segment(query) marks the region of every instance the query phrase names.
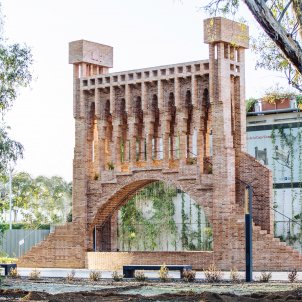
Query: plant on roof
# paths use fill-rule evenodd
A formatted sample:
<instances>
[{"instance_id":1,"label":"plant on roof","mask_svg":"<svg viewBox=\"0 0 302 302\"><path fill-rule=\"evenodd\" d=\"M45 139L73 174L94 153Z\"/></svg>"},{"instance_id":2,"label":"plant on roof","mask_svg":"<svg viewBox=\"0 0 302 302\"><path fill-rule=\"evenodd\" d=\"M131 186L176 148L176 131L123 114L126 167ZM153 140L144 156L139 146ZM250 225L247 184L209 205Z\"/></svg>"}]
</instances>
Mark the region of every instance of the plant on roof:
<instances>
[{"instance_id":1,"label":"plant on roof","mask_svg":"<svg viewBox=\"0 0 302 302\"><path fill-rule=\"evenodd\" d=\"M287 90L282 87L281 87L278 85L274 86L276 87L272 87L268 88L265 92L265 94L262 99L262 100L268 103L273 104L277 102L275 101L278 101L286 99L296 98L297 96L297 94L291 91Z\"/></svg>"},{"instance_id":2,"label":"plant on roof","mask_svg":"<svg viewBox=\"0 0 302 302\"><path fill-rule=\"evenodd\" d=\"M252 97L252 98L247 99L246 102L246 112L252 111L254 106L257 101L257 99Z\"/></svg>"}]
</instances>

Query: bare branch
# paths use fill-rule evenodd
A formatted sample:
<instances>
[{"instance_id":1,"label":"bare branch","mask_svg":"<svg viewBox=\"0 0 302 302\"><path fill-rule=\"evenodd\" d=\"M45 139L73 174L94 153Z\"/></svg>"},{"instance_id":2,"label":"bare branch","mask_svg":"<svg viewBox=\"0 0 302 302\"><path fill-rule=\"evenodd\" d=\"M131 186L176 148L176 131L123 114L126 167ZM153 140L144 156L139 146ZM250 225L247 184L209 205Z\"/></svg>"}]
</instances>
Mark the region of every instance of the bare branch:
<instances>
[{"instance_id":1,"label":"bare branch","mask_svg":"<svg viewBox=\"0 0 302 302\"><path fill-rule=\"evenodd\" d=\"M291 85L296 89L302 93L302 86L294 82L290 82Z\"/></svg>"},{"instance_id":2,"label":"bare branch","mask_svg":"<svg viewBox=\"0 0 302 302\"><path fill-rule=\"evenodd\" d=\"M278 19L278 23L280 24L285 14L293 0L290 0L285 7L280 15Z\"/></svg>"}]
</instances>

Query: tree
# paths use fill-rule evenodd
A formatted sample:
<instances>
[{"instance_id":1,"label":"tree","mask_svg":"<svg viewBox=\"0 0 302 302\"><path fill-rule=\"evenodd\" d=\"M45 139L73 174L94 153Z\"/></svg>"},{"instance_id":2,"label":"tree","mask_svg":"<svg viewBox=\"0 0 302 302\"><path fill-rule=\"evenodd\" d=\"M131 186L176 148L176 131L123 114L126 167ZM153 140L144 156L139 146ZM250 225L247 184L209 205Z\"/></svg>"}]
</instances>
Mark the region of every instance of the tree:
<instances>
[{"instance_id":1,"label":"tree","mask_svg":"<svg viewBox=\"0 0 302 302\"><path fill-rule=\"evenodd\" d=\"M3 173L7 169L9 162L13 163L20 157L22 157L23 152L23 148L21 144L9 138L7 130L8 128L4 123L3 118L8 109L10 109L17 97L20 88L28 86L32 78L31 76L30 67L32 63L32 57L30 49L26 46L16 43L12 44L8 44L6 39L4 38L2 30L0 33L0 114L2 118L0 122L0 173ZM3 18L0 10L0 28L3 29ZM1 10L1 3L0 8Z\"/></svg>"},{"instance_id":2,"label":"tree","mask_svg":"<svg viewBox=\"0 0 302 302\"><path fill-rule=\"evenodd\" d=\"M39 176L33 180L33 188L30 204L29 202L28 208L31 210L27 212L25 208L21 210L24 216L24 220L29 223L37 225L42 224L48 223L53 224L58 224L65 223L69 212L71 207L72 187L71 183L67 183L63 178L56 176L50 178L43 176Z\"/></svg>"},{"instance_id":3,"label":"tree","mask_svg":"<svg viewBox=\"0 0 302 302\"><path fill-rule=\"evenodd\" d=\"M10 162L16 162L19 157L22 157L23 152L23 148L22 144L13 140L9 138L7 131L8 126L7 128L2 122L2 126L0 123L0 173L6 171L8 166Z\"/></svg>"},{"instance_id":4,"label":"tree","mask_svg":"<svg viewBox=\"0 0 302 302\"><path fill-rule=\"evenodd\" d=\"M253 42L253 48L260 56L256 66L260 67L284 72L290 84L301 92L302 92L302 12L302 0L242 0L246 5L256 20L264 30L265 34L261 34L259 38ZM222 13L223 14L234 14L240 5L240 0L211 0L205 8L212 14Z\"/></svg>"},{"instance_id":5,"label":"tree","mask_svg":"<svg viewBox=\"0 0 302 302\"><path fill-rule=\"evenodd\" d=\"M22 222L30 224L32 226L38 226L42 224L56 224L65 223L71 208L72 188L72 184L65 181L63 178L56 176L50 178L43 176L39 176L33 179L27 172L20 172L12 176L12 201L14 216L14 222L21 219ZM2 196L0 196L0 201L3 209L8 210L8 194ZM7 181L7 176L2 176L3 183Z\"/></svg>"}]
</instances>

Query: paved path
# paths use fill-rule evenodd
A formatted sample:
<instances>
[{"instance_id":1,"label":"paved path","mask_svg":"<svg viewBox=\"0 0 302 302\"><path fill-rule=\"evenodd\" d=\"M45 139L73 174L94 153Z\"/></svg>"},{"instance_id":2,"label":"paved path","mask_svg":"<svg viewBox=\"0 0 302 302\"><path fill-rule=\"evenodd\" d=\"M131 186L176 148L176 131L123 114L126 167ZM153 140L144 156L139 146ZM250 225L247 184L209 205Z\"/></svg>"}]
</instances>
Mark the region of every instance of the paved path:
<instances>
[{"instance_id":1,"label":"paved path","mask_svg":"<svg viewBox=\"0 0 302 302\"><path fill-rule=\"evenodd\" d=\"M55 268L37 268L37 270L41 272L41 277L65 277L70 274L73 269L69 269L61 268L63 269ZM277 281L288 281L288 272L272 272L272 280ZM89 278L89 274L91 270L85 269L74 269L76 278ZM34 270L34 268L18 268L18 271L21 276L29 276L30 272ZM111 278L112 271L101 271L102 277L103 278L107 279ZM151 272L145 271L145 275L150 278L157 278L159 273L155 272ZM175 278L180 278L179 272L169 272L170 277ZM204 279L204 272L196 272L196 279ZM231 272L223 272L223 279L228 280ZM258 280L261 272L254 272L253 275L254 280ZM298 272L298 279L302 281L302 272ZM241 276L245 279L245 273L240 271Z\"/></svg>"}]
</instances>

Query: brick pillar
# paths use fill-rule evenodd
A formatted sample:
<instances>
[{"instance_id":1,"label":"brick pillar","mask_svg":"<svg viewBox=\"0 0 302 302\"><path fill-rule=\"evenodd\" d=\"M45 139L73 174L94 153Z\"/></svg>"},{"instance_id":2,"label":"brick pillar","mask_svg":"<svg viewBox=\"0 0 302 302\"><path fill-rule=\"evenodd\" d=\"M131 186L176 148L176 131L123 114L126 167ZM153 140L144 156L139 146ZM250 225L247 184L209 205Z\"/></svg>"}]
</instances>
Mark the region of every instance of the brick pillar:
<instances>
[{"instance_id":1,"label":"brick pillar","mask_svg":"<svg viewBox=\"0 0 302 302\"><path fill-rule=\"evenodd\" d=\"M121 169L121 155L120 151L121 143L121 137L122 133L121 132L121 128L119 119L115 119L113 123L113 145L112 147L113 161L115 168L116 171L120 171Z\"/></svg>"},{"instance_id":2,"label":"brick pillar","mask_svg":"<svg viewBox=\"0 0 302 302\"><path fill-rule=\"evenodd\" d=\"M197 165L198 163L200 173L204 173L204 132L199 129L197 129Z\"/></svg>"},{"instance_id":3,"label":"brick pillar","mask_svg":"<svg viewBox=\"0 0 302 302\"><path fill-rule=\"evenodd\" d=\"M135 167L136 165L136 135L134 119L133 120L132 118L128 120L129 129L128 131L129 135L130 147L130 167Z\"/></svg>"},{"instance_id":4,"label":"brick pillar","mask_svg":"<svg viewBox=\"0 0 302 302\"><path fill-rule=\"evenodd\" d=\"M87 157L86 153L87 149L85 148L86 144L86 126L85 119L81 118L75 118L75 130L76 134L75 139L74 158L73 163L73 198L72 217L73 221L77 222L86 223L87 209L87 200L86 196L87 188L88 173L89 173Z\"/></svg>"},{"instance_id":5,"label":"brick pillar","mask_svg":"<svg viewBox=\"0 0 302 302\"><path fill-rule=\"evenodd\" d=\"M169 147L170 149L169 142L169 135L170 129L169 125L170 121L168 114L170 113L166 112L162 111L161 117L162 115L161 130L162 139L163 149L163 157L162 155L163 160L163 164L166 169L169 165Z\"/></svg>"},{"instance_id":6,"label":"brick pillar","mask_svg":"<svg viewBox=\"0 0 302 302\"><path fill-rule=\"evenodd\" d=\"M232 242L230 236L230 228L235 197L235 151L233 147L233 140L231 122L231 98L230 75L228 71L229 64L224 59L223 43L210 44L210 100L212 108L213 158L213 174L214 180L213 201L214 205L213 210L213 233L215 257L220 260L224 256L224 261L228 261L229 255L227 251L231 252L232 248Z\"/></svg>"},{"instance_id":7,"label":"brick pillar","mask_svg":"<svg viewBox=\"0 0 302 302\"><path fill-rule=\"evenodd\" d=\"M98 149L99 147L98 159L99 173L101 176L102 172L103 171L104 171L106 166L107 160L105 152L106 142L105 144L106 138L106 126L107 122L106 121L102 119L98 119L97 121L98 135L98 142L99 140Z\"/></svg>"},{"instance_id":8,"label":"brick pillar","mask_svg":"<svg viewBox=\"0 0 302 302\"><path fill-rule=\"evenodd\" d=\"M187 157L190 158L195 157L197 156L196 151L194 154L193 149L193 141L194 127L193 120L191 120L191 123L189 127L188 128L189 133L187 133L187 153L188 151Z\"/></svg>"},{"instance_id":9,"label":"brick pillar","mask_svg":"<svg viewBox=\"0 0 302 302\"><path fill-rule=\"evenodd\" d=\"M197 81L195 76L193 74L191 77L191 90L192 104L194 108L197 108Z\"/></svg>"},{"instance_id":10,"label":"brick pillar","mask_svg":"<svg viewBox=\"0 0 302 302\"><path fill-rule=\"evenodd\" d=\"M146 149L147 159L147 165L150 167L152 164L152 141L153 135L149 126L146 131L146 147L147 151Z\"/></svg>"},{"instance_id":11,"label":"brick pillar","mask_svg":"<svg viewBox=\"0 0 302 302\"><path fill-rule=\"evenodd\" d=\"M111 251L117 251L118 247L118 240L117 236L118 226L118 211L116 211L111 217L110 221L111 223Z\"/></svg>"},{"instance_id":12,"label":"brick pillar","mask_svg":"<svg viewBox=\"0 0 302 302\"><path fill-rule=\"evenodd\" d=\"M178 147L179 151L179 155L180 165L184 165L186 164L187 148L187 126L185 117L183 113L182 112L178 112L177 114L178 120L177 125L179 140L179 145Z\"/></svg>"},{"instance_id":13,"label":"brick pillar","mask_svg":"<svg viewBox=\"0 0 302 302\"><path fill-rule=\"evenodd\" d=\"M123 141L124 155L123 162L129 162L129 151L128 136L128 130L125 134L124 132Z\"/></svg>"},{"instance_id":14,"label":"brick pillar","mask_svg":"<svg viewBox=\"0 0 302 302\"><path fill-rule=\"evenodd\" d=\"M233 209L235 204L235 154L234 141L232 129L233 122L232 118L231 77L230 59L228 55L229 44L233 43L246 48L248 44L248 34L247 27L241 24L222 18L211 18L204 21L204 34L205 42L209 44L210 91L209 89L212 117L213 165L213 238L214 255L218 265L224 262L229 263L231 269L238 256L236 248L238 244L232 236L232 228L236 220ZM240 37L247 35L243 40L234 41Z\"/></svg>"},{"instance_id":15,"label":"brick pillar","mask_svg":"<svg viewBox=\"0 0 302 302\"><path fill-rule=\"evenodd\" d=\"M240 75L234 78L234 87L235 115L235 135L234 139L235 147L239 151L246 151L246 116L245 93L245 51L242 47L237 50L238 54L238 60L237 64L239 65L239 69Z\"/></svg>"}]
</instances>

